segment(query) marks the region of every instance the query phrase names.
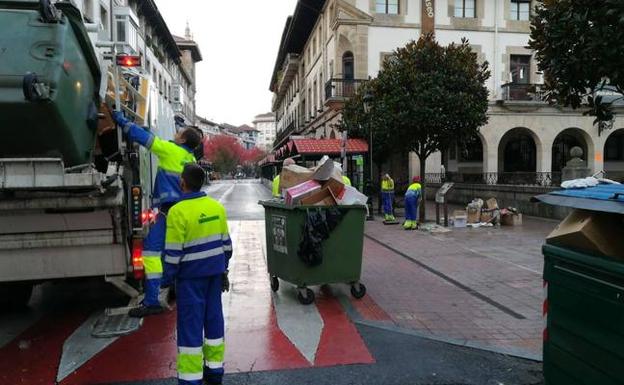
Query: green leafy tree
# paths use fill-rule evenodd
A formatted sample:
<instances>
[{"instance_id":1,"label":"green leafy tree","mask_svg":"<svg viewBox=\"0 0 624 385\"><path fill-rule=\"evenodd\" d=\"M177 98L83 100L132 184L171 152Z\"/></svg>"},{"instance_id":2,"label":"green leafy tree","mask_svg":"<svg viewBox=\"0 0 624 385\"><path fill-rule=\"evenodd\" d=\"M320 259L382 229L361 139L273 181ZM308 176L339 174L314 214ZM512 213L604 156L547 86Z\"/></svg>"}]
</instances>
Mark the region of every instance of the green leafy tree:
<instances>
[{"instance_id":1,"label":"green leafy tree","mask_svg":"<svg viewBox=\"0 0 624 385\"><path fill-rule=\"evenodd\" d=\"M348 130L350 137L359 138L370 141L372 133L373 153L373 161L377 167L377 171L381 171L382 166L389 158L392 154L393 149L392 136L392 131L387 129L385 112L378 103L371 103L371 111L367 114L364 109L364 98L366 94L375 95L378 83L378 79L371 79L363 84L358 89L355 95L347 101L343 110L342 123L342 129ZM369 182L373 184L373 188L379 185L379 175L377 175L377 179ZM365 174L369 175L366 169Z\"/></svg>"},{"instance_id":2,"label":"green leafy tree","mask_svg":"<svg viewBox=\"0 0 624 385\"><path fill-rule=\"evenodd\" d=\"M460 143L474 136L480 127L487 123L488 93L485 83L490 75L487 62L479 65L477 55L473 52L466 40L445 47L438 44L430 34L408 43L405 47L397 49L391 59L387 60L374 83L374 93L372 115L375 122L384 124L373 128L376 132L379 127L386 132L390 149L394 152L414 152L420 160L420 175L424 177L427 158L436 151L440 151L455 143ZM425 214L424 198L421 202L420 220L424 222ZM426 187L423 177L423 195Z\"/></svg>"},{"instance_id":3,"label":"green leafy tree","mask_svg":"<svg viewBox=\"0 0 624 385\"><path fill-rule=\"evenodd\" d=\"M600 94L616 92L624 94L624 59L622 55L624 51L624 0L542 0L536 8L532 23L530 47L535 50L540 69L545 72L545 84L552 98L562 105L580 108L586 100L589 109L585 113L595 117L601 128L609 128L608 122L614 118L612 104L615 98L606 99Z\"/></svg>"}]
</instances>

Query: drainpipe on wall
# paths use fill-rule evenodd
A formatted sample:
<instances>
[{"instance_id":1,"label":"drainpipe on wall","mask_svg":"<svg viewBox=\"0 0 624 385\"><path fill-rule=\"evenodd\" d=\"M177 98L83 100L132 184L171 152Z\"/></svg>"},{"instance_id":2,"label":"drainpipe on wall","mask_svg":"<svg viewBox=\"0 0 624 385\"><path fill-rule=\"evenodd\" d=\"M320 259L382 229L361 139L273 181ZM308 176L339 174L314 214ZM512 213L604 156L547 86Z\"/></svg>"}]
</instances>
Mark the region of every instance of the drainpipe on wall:
<instances>
[{"instance_id":1,"label":"drainpipe on wall","mask_svg":"<svg viewBox=\"0 0 624 385\"><path fill-rule=\"evenodd\" d=\"M499 58L498 49L499 44L498 33L499 22L498 13L498 3L500 3L496 0L494 2L494 11L495 15L494 26L494 51L493 70L494 78L493 76L494 88L494 97L497 101L499 92L498 77L499 77L498 70L498 62Z\"/></svg>"}]
</instances>

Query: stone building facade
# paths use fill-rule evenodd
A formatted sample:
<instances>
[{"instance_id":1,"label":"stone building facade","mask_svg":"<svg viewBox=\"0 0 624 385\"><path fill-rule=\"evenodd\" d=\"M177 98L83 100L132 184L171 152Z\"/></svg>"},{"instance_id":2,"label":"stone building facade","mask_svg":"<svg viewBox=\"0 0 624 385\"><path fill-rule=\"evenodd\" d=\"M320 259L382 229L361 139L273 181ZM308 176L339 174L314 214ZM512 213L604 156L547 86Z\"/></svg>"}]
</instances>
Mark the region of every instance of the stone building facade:
<instances>
[{"instance_id":1,"label":"stone building facade","mask_svg":"<svg viewBox=\"0 0 624 385\"><path fill-rule=\"evenodd\" d=\"M255 129L258 131L257 146L258 147L264 150L270 151L272 149L276 136L276 125L275 114L271 112L255 116L252 123Z\"/></svg>"},{"instance_id":2,"label":"stone building facade","mask_svg":"<svg viewBox=\"0 0 624 385\"><path fill-rule=\"evenodd\" d=\"M272 107L276 115L277 137L275 146L278 150L293 135L320 138L340 138L341 109L363 80L376 76L386 58L397 48L427 32L433 32L440 43L445 45L467 39L482 61L488 61L492 75L486 84L490 92L489 120L472 143L463 143L428 158L427 173L440 173L443 164L446 172L473 174L477 179L488 173L491 183L501 183L506 176L500 174L540 173L548 185L569 159L569 149L574 146L583 147L588 167L595 172L606 170L611 176L624 177L624 119L618 116L613 124L613 129L602 132L593 123L593 117L583 116L582 112L553 106L545 102L542 91L543 77L538 71L534 53L527 48L530 28L529 18L536 1L522 0L299 0L293 14L286 22L281 40L270 87L274 95ZM419 172L418 158L413 155L402 155L392 163L406 165L405 179Z\"/></svg>"}]
</instances>

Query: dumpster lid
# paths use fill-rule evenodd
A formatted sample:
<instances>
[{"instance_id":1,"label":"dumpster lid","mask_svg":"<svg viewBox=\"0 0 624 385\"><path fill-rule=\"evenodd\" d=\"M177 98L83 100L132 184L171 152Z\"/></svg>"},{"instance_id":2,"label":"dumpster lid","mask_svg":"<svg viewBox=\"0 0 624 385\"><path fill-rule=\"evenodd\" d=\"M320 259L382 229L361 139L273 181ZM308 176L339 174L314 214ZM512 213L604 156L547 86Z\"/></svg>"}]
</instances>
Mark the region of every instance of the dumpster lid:
<instances>
[{"instance_id":1,"label":"dumpster lid","mask_svg":"<svg viewBox=\"0 0 624 385\"><path fill-rule=\"evenodd\" d=\"M577 189L567 189L555 191L548 194L540 195L532 198L532 202L541 202L547 204L588 210L606 212L620 214L624 214L624 185L620 184L601 184L597 186Z\"/></svg>"}]
</instances>

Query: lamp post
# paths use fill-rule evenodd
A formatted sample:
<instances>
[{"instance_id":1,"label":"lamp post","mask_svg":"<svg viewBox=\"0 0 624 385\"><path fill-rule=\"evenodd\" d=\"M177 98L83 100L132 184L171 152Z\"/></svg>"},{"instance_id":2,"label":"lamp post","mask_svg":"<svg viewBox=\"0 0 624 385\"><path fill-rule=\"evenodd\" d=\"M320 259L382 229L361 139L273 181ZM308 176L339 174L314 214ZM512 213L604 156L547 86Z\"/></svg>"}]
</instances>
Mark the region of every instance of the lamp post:
<instances>
[{"instance_id":1,"label":"lamp post","mask_svg":"<svg viewBox=\"0 0 624 385\"><path fill-rule=\"evenodd\" d=\"M363 108L365 113L369 118L369 162L370 169L369 190L369 211L368 215L367 220L374 220L374 214L372 201L373 189L373 146L372 123L372 118L370 114L374 97L368 90L363 98Z\"/></svg>"}]
</instances>

